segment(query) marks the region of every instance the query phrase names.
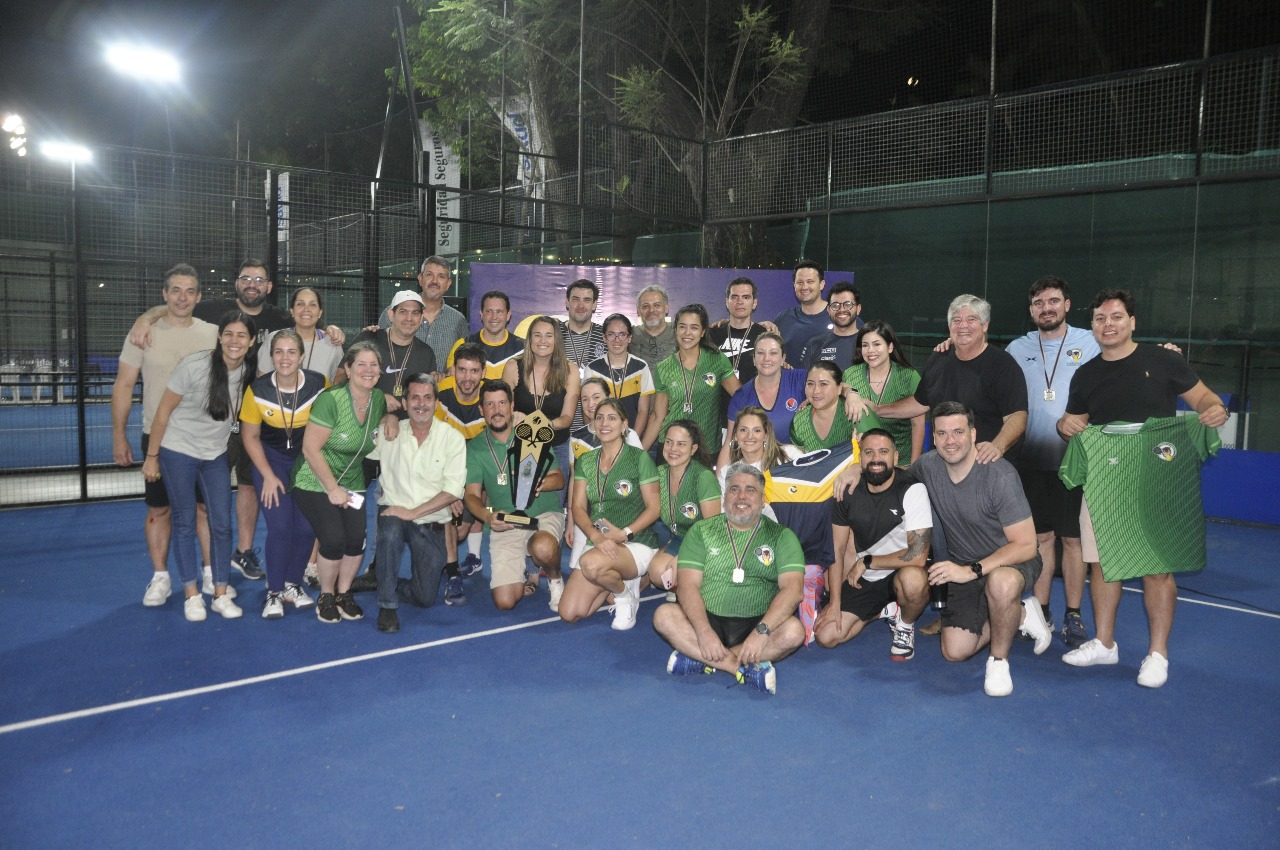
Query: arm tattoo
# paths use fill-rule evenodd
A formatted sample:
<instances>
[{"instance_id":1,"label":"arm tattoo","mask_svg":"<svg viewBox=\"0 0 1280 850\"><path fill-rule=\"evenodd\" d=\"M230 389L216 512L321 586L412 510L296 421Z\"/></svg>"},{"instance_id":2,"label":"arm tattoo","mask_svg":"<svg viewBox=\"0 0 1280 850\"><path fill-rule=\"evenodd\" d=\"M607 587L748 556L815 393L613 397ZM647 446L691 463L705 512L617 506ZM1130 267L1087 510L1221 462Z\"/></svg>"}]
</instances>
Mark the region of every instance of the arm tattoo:
<instances>
[{"instance_id":1,"label":"arm tattoo","mask_svg":"<svg viewBox=\"0 0 1280 850\"><path fill-rule=\"evenodd\" d=\"M904 562L910 562L930 548L932 532L931 528L921 530L908 532L908 543L907 547L899 559Z\"/></svg>"}]
</instances>

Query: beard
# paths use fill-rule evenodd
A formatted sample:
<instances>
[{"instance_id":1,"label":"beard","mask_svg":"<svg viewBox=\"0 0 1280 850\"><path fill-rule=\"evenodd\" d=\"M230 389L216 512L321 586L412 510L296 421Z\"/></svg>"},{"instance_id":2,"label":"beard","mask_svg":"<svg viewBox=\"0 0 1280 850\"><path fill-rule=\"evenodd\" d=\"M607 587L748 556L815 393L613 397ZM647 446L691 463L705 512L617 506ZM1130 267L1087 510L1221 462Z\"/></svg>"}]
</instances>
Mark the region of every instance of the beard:
<instances>
[{"instance_id":1,"label":"beard","mask_svg":"<svg viewBox=\"0 0 1280 850\"><path fill-rule=\"evenodd\" d=\"M1065 317L1052 320L1036 320L1037 329L1043 332L1048 332L1053 331L1062 326L1065 321Z\"/></svg>"},{"instance_id":2,"label":"beard","mask_svg":"<svg viewBox=\"0 0 1280 850\"><path fill-rule=\"evenodd\" d=\"M888 482L894 474L894 470L886 465L882 468L876 468L880 466L877 464L864 468L863 477L867 483L874 486L879 486Z\"/></svg>"},{"instance_id":3,"label":"beard","mask_svg":"<svg viewBox=\"0 0 1280 850\"><path fill-rule=\"evenodd\" d=\"M742 527L747 527L754 526L760 517L760 513L752 510L747 510L741 513L738 513L730 509L726 509L725 513L730 522L735 525Z\"/></svg>"},{"instance_id":4,"label":"beard","mask_svg":"<svg viewBox=\"0 0 1280 850\"><path fill-rule=\"evenodd\" d=\"M257 307L263 304L268 296L266 290L259 290L258 294L251 298L247 293L243 292L238 293L238 299L244 306L252 308Z\"/></svg>"}]
</instances>

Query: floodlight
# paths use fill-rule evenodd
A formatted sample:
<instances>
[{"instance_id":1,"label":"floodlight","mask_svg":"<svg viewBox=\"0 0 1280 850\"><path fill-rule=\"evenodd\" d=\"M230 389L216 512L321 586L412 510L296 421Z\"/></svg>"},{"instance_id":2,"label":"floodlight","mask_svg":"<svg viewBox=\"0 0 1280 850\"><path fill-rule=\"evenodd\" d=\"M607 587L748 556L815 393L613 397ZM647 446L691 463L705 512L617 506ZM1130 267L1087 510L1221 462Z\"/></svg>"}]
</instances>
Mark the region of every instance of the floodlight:
<instances>
[{"instance_id":1,"label":"floodlight","mask_svg":"<svg viewBox=\"0 0 1280 850\"><path fill-rule=\"evenodd\" d=\"M107 47L106 59L113 69L125 75L144 80L163 83L178 82L180 75L180 65L175 57L170 53L146 46L125 44L118 44Z\"/></svg>"},{"instance_id":2,"label":"floodlight","mask_svg":"<svg viewBox=\"0 0 1280 850\"><path fill-rule=\"evenodd\" d=\"M43 142L41 146L41 152L49 158L74 163L91 161L92 157L91 151L82 145L65 142Z\"/></svg>"}]
</instances>

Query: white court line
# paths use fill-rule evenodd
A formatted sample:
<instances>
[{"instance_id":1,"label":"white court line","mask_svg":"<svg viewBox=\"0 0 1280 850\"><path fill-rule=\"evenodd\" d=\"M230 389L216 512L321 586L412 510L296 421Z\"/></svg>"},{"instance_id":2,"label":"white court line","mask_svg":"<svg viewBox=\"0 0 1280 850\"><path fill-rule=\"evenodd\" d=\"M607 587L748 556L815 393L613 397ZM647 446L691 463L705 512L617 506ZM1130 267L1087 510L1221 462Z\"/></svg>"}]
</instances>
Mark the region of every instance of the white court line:
<instances>
[{"instance_id":1,"label":"white court line","mask_svg":"<svg viewBox=\"0 0 1280 850\"><path fill-rule=\"evenodd\" d=\"M343 666L505 633L561 621L557 616L437 640L334 660L247 678L63 713L0 726L0 735L113 712L272 681ZM661 593L641 598L641 602L664 598Z\"/></svg>"},{"instance_id":2,"label":"white court line","mask_svg":"<svg viewBox=\"0 0 1280 850\"><path fill-rule=\"evenodd\" d=\"M1224 604L1205 600L1182 597L1177 597L1177 601L1211 607L1275 619L1280 619L1280 614ZM1125 591L1142 594L1144 591L1140 588L1124 586Z\"/></svg>"}]
</instances>

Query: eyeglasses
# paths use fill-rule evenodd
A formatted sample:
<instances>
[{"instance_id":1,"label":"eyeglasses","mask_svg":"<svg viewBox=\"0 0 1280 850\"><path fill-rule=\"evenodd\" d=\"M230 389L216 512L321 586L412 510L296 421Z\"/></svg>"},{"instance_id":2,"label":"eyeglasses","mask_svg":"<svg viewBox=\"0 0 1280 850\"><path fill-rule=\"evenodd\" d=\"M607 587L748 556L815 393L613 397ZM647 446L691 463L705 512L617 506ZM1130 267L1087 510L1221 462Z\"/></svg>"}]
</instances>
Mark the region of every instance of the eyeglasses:
<instances>
[{"instance_id":1,"label":"eyeglasses","mask_svg":"<svg viewBox=\"0 0 1280 850\"><path fill-rule=\"evenodd\" d=\"M844 301L842 302L829 302L829 308L836 311L851 311L858 305L853 301Z\"/></svg>"},{"instance_id":2,"label":"eyeglasses","mask_svg":"<svg viewBox=\"0 0 1280 850\"><path fill-rule=\"evenodd\" d=\"M616 340L620 340L628 338L632 335L628 332L609 332L604 335L606 339Z\"/></svg>"},{"instance_id":3,"label":"eyeglasses","mask_svg":"<svg viewBox=\"0 0 1280 850\"><path fill-rule=\"evenodd\" d=\"M238 282L247 283L263 284L269 282L269 278L258 276L254 276L240 275L237 279Z\"/></svg>"}]
</instances>

